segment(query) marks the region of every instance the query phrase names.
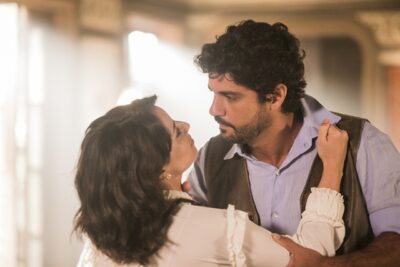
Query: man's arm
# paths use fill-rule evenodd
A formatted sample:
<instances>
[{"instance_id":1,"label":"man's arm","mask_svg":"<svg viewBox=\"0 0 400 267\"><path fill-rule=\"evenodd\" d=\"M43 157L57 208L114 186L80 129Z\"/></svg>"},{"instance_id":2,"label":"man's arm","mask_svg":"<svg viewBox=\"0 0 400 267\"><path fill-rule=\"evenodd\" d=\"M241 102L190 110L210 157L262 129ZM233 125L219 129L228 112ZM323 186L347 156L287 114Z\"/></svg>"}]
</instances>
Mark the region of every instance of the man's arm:
<instances>
[{"instance_id":1,"label":"man's arm","mask_svg":"<svg viewBox=\"0 0 400 267\"><path fill-rule=\"evenodd\" d=\"M370 267L376 267L380 266L385 267L399 267L400 263L400 234L392 232L386 232L381 234L377 237L364 249L343 255L332 257L325 257L310 249L305 248L295 243L288 238L282 236L278 238L274 234L274 240L279 244L286 248L291 253L291 259L287 267Z\"/></svg>"}]
</instances>

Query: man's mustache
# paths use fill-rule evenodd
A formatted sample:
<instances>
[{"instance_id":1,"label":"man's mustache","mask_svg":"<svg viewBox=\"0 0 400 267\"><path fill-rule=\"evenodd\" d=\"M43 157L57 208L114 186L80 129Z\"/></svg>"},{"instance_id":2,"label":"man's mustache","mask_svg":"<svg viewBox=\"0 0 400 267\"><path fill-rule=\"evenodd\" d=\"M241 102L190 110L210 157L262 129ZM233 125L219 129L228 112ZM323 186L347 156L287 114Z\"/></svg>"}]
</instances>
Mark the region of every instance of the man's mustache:
<instances>
[{"instance_id":1,"label":"man's mustache","mask_svg":"<svg viewBox=\"0 0 400 267\"><path fill-rule=\"evenodd\" d=\"M230 123L226 121L220 117L219 116L215 116L214 118L216 122L218 122L220 124L233 128L235 131L236 129L236 127Z\"/></svg>"}]
</instances>

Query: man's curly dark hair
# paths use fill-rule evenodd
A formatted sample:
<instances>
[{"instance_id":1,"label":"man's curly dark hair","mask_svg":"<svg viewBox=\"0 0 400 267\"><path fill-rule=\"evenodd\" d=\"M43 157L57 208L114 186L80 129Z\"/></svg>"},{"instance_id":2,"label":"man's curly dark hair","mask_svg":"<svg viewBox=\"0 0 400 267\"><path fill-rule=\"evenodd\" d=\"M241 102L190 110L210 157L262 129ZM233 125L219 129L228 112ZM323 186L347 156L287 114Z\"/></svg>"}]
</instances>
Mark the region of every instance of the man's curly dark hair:
<instances>
[{"instance_id":1,"label":"man's curly dark hair","mask_svg":"<svg viewBox=\"0 0 400 267\"><path fill-rule=\"evenodd\" d=\"M201 69L204 73L208 73L211 78L226 74L230 75L234 82L257 92L260 104L274 97L275 89L278 84L284 84L287 88L287 95L282 107L282 112L294 112L300 107L300 103L299 99L304 96L304 90L306 83L304 76L304 65L303 60L305 56L305 52L299 48L300 43L298 39L288 31L287 26L279 22L272 25L262 22L256 22L252 20L247 20L235 25L228 26L226 32L222 35L217 37L215 43L211 43L205 44L202 48L201 54L195 57L195 62Z\"/></svg>"}]
</instances>

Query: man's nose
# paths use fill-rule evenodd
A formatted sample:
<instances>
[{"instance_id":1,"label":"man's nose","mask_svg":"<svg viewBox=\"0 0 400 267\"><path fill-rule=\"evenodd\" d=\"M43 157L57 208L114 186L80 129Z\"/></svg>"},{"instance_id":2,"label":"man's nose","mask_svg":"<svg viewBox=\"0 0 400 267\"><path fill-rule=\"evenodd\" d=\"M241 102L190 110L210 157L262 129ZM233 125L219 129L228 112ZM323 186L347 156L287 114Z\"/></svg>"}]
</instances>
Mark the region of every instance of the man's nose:
<instances>
[{"instance_id":1,"label":"man's nose","mask_svg":"<svg viewBox=\"0 0 400 267\"><path fill-rule=\"evenodd\" d=\"M213 101L210 107L209 111L210 115L214 116L225 116L223 106L221 100L218 96L214 96Z\"/></svg>"}]
</instances>

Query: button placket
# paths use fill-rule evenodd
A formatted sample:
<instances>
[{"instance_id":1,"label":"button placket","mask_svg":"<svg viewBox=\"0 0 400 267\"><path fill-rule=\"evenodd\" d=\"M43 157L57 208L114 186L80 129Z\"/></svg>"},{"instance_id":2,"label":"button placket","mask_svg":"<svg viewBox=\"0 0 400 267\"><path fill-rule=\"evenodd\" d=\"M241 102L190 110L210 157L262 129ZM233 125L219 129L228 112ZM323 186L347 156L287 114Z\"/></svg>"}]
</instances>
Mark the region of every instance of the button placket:
<instances>
[{"instance_id":1,"label":"button placket","mask_svg":"<svg viewBox=\"0 0 400 267\"><path fill-rule=\"evenodd\" d=\"M280 176L280 169L276 168L275 173L275 180L274 184L276 183L276 179ZM273 211L271 215L271 218L274 219L278 218L278 213L275 211Z\"/></svg>"}]
</instances>

